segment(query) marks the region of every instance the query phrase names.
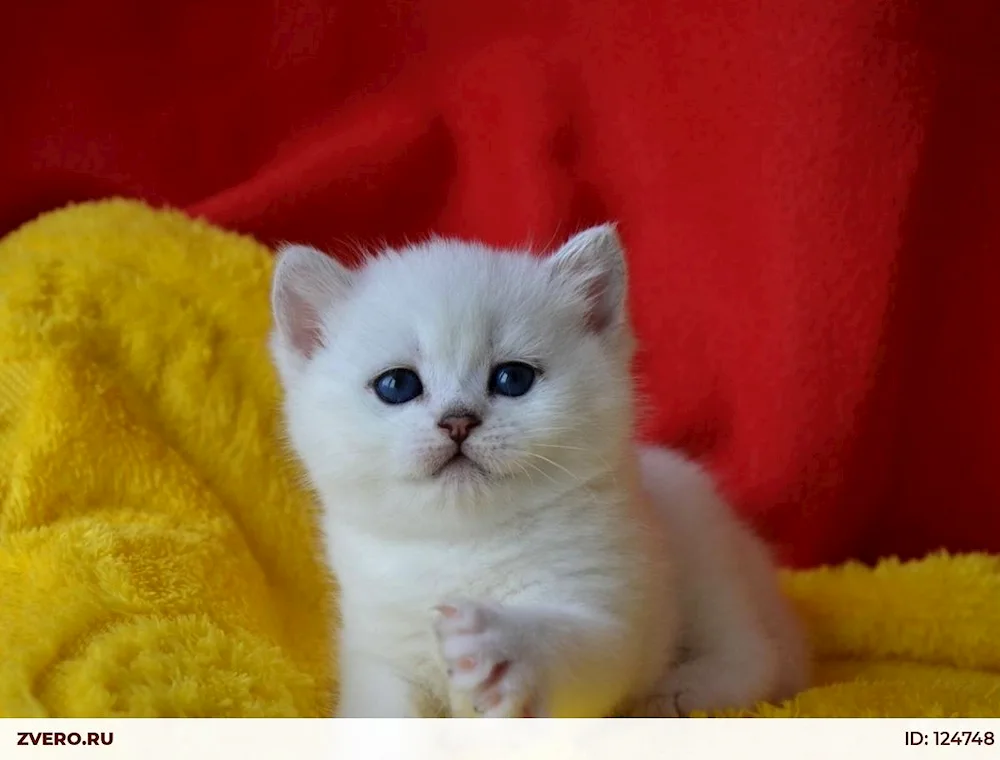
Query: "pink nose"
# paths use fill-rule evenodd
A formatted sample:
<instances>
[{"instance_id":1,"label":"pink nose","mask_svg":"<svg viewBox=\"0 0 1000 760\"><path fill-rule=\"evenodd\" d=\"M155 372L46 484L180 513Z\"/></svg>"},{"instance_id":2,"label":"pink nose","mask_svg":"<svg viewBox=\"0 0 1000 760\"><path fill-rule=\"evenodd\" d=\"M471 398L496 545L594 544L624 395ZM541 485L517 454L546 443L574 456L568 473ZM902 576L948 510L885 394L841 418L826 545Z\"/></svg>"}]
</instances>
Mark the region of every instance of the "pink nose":
<instances>
[{"instance_id":1,"label":"pink nose","mask_svg":"<svg viewBox=\"0 0 1000 760\"><path fill-rule=\"evenodd\" d=\"M457 443L462 443L473 429L481 424L481 420L477 417L473 415L463 415L461 416L445 416L438 422L438 426L447 433L450 439Z\"/></svg>"}]
</instances>

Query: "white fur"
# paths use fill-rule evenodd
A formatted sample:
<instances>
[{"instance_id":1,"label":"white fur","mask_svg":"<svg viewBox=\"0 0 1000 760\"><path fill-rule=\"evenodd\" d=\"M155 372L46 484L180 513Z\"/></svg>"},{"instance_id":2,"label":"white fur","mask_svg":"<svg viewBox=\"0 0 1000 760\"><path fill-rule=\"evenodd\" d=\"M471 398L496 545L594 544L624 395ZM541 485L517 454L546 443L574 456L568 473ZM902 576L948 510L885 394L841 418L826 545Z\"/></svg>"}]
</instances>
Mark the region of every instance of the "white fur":
<instances>
[{"instance_id":1,"label":"white fur","mask_svg":"<svg viewBox=\"0 0 1000 760\"><path fill-rule=\"evenodd\" d=\"M675 714L692 710L750 706L759 700L787 698L804 685L806 652L794 618L777 590L772 564L760 542L736 520L703 473L675 453L633 445L632 337L627 318L624 257L613 225L581 232L550 258L439 238L401 251L386 251L351 272L309 248L283 248L274 275L274 356L284 387L288 438L323 501L329 558L340 588L339 711L342 716ZM413 368L423 380L424 395L404 405L385 405L371 389L371 380L393 366ZM506 361L524 361L542 371L531 390L521 397L490 396L487 379L493 366ZM483 419L462 447L473 466L437 470L457 449L436 421L457 408Z\"/></svg>"}]
</instances>

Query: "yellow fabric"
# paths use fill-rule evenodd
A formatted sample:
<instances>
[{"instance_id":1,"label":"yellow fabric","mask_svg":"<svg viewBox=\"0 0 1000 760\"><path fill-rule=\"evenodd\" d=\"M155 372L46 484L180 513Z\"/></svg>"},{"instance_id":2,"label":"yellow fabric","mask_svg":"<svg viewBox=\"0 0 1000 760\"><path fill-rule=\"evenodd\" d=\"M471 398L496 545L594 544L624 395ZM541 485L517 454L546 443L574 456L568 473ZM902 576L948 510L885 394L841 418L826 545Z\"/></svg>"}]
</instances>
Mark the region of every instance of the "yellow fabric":
<instances>
[{"instance_id":1,"label":"yellow fabric","mask_svg":"<svg viewBox=\"0 0 1000 760\"><path fill-rule=\"evenodd\" d=\"M311 502L276 435L277 389L265 347L270 256L261 244L183 217L123 200L75 206L42 217L0 241L0 716L314 716L328 712L336 677L329 671L330 583L321 563ZM874 571L859 566L786 574L787 589L803 610L821 658L817 686L787 706L762 708L761 715L843 716L1000 715L1000 560L988 556L934 557L912 564L885 563Z\"/></svg>"},{"instance_id":2,"label":"yellow fabric","mask_svg":"<svg viewBox=\"0 0 1000 760\"><path fill-rule=\"evenodd\" d=\"M766 717L1000 717L1000 557L983 555L950 556L940 553L907 564L889 558L873 568L851 563L841 567L785 573L786 588L806 621L818 661L812 689L782 707L762 706L755 714Z\"/></svg>"},{"instance_id":3,"label":"yellow fabric","mask_svg":"<svg viewBox=\"0 0 1000 760\"><path fill-rule=\"evenodd\" d=\"M329 693L327 583L318 558L310 506L275 442L275 386L263 341L267 329L270 258L262 245L184 218L122 201L72 207L40 218L0 241L0 716L293 716L321 714Z\"/></svg>"}]
</instances>

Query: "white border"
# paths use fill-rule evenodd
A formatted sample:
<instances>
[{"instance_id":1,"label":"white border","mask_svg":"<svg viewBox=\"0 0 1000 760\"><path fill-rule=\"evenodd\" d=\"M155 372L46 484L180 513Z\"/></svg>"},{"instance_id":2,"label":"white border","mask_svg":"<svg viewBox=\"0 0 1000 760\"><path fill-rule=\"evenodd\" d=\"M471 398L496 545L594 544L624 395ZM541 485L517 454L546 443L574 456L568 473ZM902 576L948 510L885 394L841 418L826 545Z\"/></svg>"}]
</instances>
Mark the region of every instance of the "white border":
<instances>
[{"instance_id":1,"label":"white border","mask_svg":"<svg viewBox=\"0 0 1000 760\"><path fill-rule=\"evenodd\" d=\"M1000 758L1000 720L852 719L528 720L316 720L212 719L0 720L0 759L65 756L131 760L261 758L308 760L558 760L687 760L702 758L789 760L849 760L955 756ZM993 732L993 746L975 743L972 737L984 738L986 732ZM907 745L908 731L911 739L921 735L924 744ZM96 746L86 746L90 734L100 735ZM939 744L944 734L960 743Z\"/></svg>"}]
</instances>

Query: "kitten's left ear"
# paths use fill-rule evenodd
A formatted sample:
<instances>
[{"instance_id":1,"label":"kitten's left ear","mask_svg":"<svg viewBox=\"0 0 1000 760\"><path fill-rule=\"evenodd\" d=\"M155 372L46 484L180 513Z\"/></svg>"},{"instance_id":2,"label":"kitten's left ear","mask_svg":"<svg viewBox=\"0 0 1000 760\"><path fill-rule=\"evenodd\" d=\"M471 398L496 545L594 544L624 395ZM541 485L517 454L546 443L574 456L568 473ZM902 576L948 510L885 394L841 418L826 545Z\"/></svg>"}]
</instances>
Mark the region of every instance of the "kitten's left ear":
<instances>
[{"instance_id":1,"label":"kitten's left ear","mask_svg":"<svg viewBox=\"0 0 1000 760\"><path fill-rule=\"evenodd\" d=\"M624 318L627 289L627 272L623 247L615 224L609 223L587 229L575 235L548 259L555 279L563 283L569 283L586 301L588 327L596 332L602 332L621 323Z\"/></svg>"}]
</instances>

